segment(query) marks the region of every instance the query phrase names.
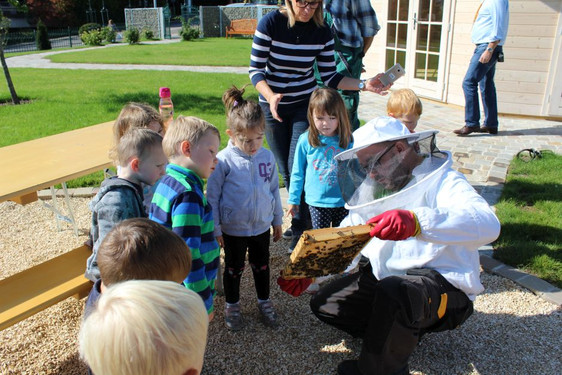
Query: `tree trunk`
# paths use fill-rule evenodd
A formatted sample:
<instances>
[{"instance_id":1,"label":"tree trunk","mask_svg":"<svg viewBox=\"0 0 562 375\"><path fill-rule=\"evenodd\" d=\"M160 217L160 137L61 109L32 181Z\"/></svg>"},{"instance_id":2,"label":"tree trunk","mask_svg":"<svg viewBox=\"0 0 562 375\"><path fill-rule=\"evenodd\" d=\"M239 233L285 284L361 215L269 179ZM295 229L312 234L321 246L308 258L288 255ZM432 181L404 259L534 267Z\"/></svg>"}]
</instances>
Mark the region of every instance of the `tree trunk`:
<instances>
[{"instance_id":1,"label":"tree trunk","mask_svg":"<svg viewBox=\"0 0 562 375\"><path fill-rule=\"evenodd\" d=\"M17 105L20 104L20 100L15 90L9 71L5 58L4 53L3 46L0 46L0 60L3 68L7 83L9 89L13 104Z\"/></svg>"}]
</instances>

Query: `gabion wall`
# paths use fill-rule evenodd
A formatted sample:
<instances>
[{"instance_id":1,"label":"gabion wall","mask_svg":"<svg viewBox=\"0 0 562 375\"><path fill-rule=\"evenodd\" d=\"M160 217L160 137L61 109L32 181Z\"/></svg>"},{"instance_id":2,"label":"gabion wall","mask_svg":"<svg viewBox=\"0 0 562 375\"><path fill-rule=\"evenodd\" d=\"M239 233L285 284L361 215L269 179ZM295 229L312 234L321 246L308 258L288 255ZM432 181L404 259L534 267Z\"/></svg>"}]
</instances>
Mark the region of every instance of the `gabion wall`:
<instances>
[{"instance_id":1,"label":"gabion wall","mask_svg":"<svg viewBox=\"0 0 562 375\"><path fill-rule=\"evenodd\" d=\"M162 34L163 28L162 21L163 23L163 8L125 8L125 21L127 30L132 27L137 28L140 33L143 29L147 29L151 30L156 38L163 39L164 35Z\"/></svg>"},{"instance_id":2,"label":"gabion wall","mask_svg":"<svg viewBox=\"0 0 562 375\"><path fill-rule=\"evenodd\" d=\"M215 6L201 6L200 11L200 26L202 33L202 37L217 37L221 36L220 29L220 9Z\"/></svg>"}]
</instances>

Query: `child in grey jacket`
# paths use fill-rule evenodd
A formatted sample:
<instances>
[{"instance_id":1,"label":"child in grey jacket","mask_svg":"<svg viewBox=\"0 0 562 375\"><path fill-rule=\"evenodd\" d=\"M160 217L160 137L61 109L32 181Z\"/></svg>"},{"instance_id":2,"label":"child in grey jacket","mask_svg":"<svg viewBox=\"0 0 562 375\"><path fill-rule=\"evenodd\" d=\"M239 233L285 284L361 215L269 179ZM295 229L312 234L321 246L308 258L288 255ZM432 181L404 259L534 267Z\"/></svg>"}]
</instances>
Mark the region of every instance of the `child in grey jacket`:
<instances>
[{"instance_id":1,"label":"child in grey jacket","mask_svg":"<svg viewBox=\"0 0 562 375\"><path fill-rule=\"evenodd\" d=\"M97 254L101 243L109 231L118 223L126 219L147 216L143 204L143 194L141 183L152 185L164 174L167 160L162 148L162 136L152 130L144 128L135 128L128 131L120 140L115 153L116 163L119 167L117 176L103 181L97 194L90 203L90 208L92 212L92 220L90 236L93 246L93 252L87 261L85 277L94 282L101 278L97 262Z\"/></svg>"},{"instance_id":2,"label":"child in grey jacket","mask_svg":"<svg viewBox=\"0 0 562 375\"><path fill-rule=\"evenodd\" d=\"M227 327L232 330L240 330L243 326L239 297L240 281L245 265L246 251L253 274L258 300L258 307L265 325L272 327L277 327L277 316L270 298L270 280L269 257L270 227L273 226L273 240L278 241L282 234L281 228L283 212L279 191L278 174L273 153L263 147L265 124L264 116L257 102L243 100L244 88L240 89L233 87L224 93L223 98L227 113L227 133L230 138L227 148L218 153L218 163L214 172L210 175L207 185L207 198L213 209L215 228L214 233L220 246L225 250L224 290L226 302L225 319Z\"/></svg>"}]
</instances>

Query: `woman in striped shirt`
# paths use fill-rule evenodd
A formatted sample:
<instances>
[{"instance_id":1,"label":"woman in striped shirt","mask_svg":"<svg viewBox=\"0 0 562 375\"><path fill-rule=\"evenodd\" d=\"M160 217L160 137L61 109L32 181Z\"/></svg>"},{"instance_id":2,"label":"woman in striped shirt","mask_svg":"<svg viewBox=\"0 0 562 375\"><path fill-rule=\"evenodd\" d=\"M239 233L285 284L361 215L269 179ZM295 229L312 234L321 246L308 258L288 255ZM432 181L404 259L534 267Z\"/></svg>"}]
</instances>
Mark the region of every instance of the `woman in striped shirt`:
<instances>
[{"instance_id":1,"label":"woman in striped shirt","mask_svg":"<svg viewBox=\"0 0 562 375\"><path fill-rule=\"evenodd\" d=\"M275 158L287 189L289 185L294 153L299 136L308 129L307 111L309 99L312 93L317 87L314 75L314 66L316 62L321 77L327 87L344 90L367 90L384 95L390 86L384 87L377 76L364 80L347 77L337 73L334 57L334 40L330 29L323 21L322 0L285 0L285 8L267 14L259 22L253 41L249 73L251 81L260 94L259 100L266 119L266 138ZM293 240L290 247L293 248L303 230L307 229L307 220L297 215L292 218ZM303 213L308 212L308 208L304 205L298 212Z\"/></svg>"}]
</instances>

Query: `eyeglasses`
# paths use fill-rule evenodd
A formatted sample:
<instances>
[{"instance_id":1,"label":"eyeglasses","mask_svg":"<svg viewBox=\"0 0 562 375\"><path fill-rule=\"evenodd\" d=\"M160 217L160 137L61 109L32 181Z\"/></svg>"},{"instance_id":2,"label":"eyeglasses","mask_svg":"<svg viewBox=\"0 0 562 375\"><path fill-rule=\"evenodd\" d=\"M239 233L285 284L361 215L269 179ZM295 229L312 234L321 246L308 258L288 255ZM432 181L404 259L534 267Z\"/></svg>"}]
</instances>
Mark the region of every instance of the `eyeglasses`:
<instances>
[{"instance_id":1,"label":"eyeglasses","mask_svg":"<svg viewBox=\"0 0 562 375\"><path fill-rule=\"evenodd\" d=\"M302 8L306 8L308 5L311 9L315 9L323 2L321 1L310 1L300 0L296 0L296 3L297 7Z\"/></svg>"},{"instance_id":2,"label":"eyeglasses","mask_svg":"<svg viewBox=\"0 0 562 375\"><path fill-rule=\"evenodd\" d=\"M361 164L361 167L365 173L368 173L381 166L380 160L397 144L393 142L393 144L386 148L376 159L373 157L366 161L365 165Z\"/></svg>"}]
</instances>

